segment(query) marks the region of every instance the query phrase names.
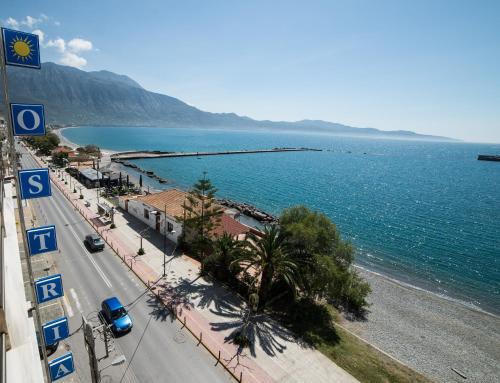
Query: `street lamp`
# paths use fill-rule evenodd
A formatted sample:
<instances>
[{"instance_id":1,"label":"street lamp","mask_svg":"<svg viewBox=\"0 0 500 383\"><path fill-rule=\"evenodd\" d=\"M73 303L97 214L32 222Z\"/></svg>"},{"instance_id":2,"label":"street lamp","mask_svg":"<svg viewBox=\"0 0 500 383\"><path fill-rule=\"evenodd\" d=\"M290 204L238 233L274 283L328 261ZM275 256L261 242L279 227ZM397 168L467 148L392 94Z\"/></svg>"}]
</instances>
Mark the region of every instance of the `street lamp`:
<instances>
[{"instance_id":1,"label":"street lamp","mask_svg":"<svg viewBox=\"0 0 500 383\"><path fill-rule=\"evenodd\" d=\"M99 370L99 375L107 368L113 366L121 365L121 364L125 363L126 359L125 355L122 354L113 359L112 363Z\"/></svg>"},{"instance_id":2,"label":"street lamp","mask_svg":"<svg viewBox=\"0 0 500 383\"><path fill-rule=\"evenodd\" d=\"M99 157L96 158L97 166L97 178L98 182L97 197L97 203L99 203L99 198L100 186L101 180L99 175L100 171L99 172L100 166L99 168L100 161Z\"/></svg>"},{"instance_id":3,"label":"street lamp","mask_svg":"<svg viewBox=\"0 0 500 383\"><path fill-rule=\"evenodd\" d=\"M165 203L164 210L164 237L163 256L163 277L165 277L166 273L166 256L167 236L167 220L166 209L166 205ZM176 233L175 230L168 232L172 235ZM173 256L177 246L177 243L172 253Z\"/></svg>"}]
</instances>

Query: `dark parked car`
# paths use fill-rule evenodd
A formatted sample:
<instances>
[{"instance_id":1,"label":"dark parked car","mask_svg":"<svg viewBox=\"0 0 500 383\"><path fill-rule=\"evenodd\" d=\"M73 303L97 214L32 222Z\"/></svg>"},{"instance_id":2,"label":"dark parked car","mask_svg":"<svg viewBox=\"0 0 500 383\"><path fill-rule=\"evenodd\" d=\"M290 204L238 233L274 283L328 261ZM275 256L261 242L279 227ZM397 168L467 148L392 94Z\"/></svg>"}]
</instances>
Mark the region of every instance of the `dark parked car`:
<instances>
[{"instance_id":1,"label":"dark parked car","mask_svg":"<svg viewBox=\"0 0 500 383\"><path fill-rule=\"evenodd\" d=\"M91 251L102 251L104 248L105 244L103 240L99 235L95 234L90 234L86 236L84 241Z\"/></svg>"},{"instance_id":2,"label":"dark parked car","mask_svg":"<svg viewBox=\"0 0 500 383\"><path fill-rule=\"evenodd\" d=\"M131 330L133 325L132 320L128 313L117 297L112 297L107 299L102 302L102 314L106 322L110 325L113 332L118 333L122 333Z\"/></svg>"}]
</instances>

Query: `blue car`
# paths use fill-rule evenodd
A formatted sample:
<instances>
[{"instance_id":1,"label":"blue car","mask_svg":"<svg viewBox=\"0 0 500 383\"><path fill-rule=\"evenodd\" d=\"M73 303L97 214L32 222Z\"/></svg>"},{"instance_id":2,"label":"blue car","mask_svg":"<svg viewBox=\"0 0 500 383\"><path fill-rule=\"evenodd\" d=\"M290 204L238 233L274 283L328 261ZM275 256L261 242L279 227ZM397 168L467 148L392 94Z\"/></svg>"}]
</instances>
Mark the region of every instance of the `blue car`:
<instances>
[{"instance_id":1,"label":"blue car","mask_svg":"<svg viewBox=\"0 0 500 383\"><path fill-rule=\"evenodd\" d=\"M128 313L124 307L121 303L118 298L112 297L103 301L101 306L102 308L102 313L105 320L112 328L113 332L117 333L123 333L131 330L133 325L132 320Z\"/></svg>"}]
</instances>

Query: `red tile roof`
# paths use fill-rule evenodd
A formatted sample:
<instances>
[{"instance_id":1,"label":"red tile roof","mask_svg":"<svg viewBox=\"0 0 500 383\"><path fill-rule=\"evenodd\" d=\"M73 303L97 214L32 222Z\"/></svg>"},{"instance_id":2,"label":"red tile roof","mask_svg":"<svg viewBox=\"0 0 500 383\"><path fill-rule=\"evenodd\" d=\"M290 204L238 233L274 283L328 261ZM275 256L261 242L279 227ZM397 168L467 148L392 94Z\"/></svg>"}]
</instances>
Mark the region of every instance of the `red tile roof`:
<instances>
[{"instance_id":1,"label":"red tile roof","mask_svg":"<svg viewBox=\"0 0 500 383\"><path fill-rule=\"evenodd\" d=\"M222 214L220 222L212 231L213 236L221 236L225 233L235 236L249 232L250 228L242 224L226 214Z\"/></svg>"}]
</instances>

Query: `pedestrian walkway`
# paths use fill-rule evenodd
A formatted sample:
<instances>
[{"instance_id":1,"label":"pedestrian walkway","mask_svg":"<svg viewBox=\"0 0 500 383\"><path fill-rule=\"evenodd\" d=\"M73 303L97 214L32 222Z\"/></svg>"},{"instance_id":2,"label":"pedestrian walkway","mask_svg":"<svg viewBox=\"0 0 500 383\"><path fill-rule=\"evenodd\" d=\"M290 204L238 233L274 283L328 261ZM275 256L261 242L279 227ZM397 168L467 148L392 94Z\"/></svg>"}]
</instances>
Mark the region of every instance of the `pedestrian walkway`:
<instances>
[{"instance_id":1,"label":"pedestrian walkway","mask_svg":"<svg viewBox=\"0 0 500 383\"><path fill-rule=\"evenodd\" d=\"M158 298L158 304L168 306L185 326L214 357L238 380L249 383L285 382L290 383L356 382L358 381L318 351L304 344L289 331L266 315L260 314L251 315L244 300L219 283L199 277L200 263L178 251L173 243L168 240L164 250L164 237L126 212L120 210L114 215L115 229L104 226L97 221L97 190L81 188L83 199L79 199L79 182L75 193L61 180L55 174L51 173L52 180L77 209L93 226L120 257L151 290ZM249 348L240 348L231 341L243 328L253 341ZM144 255L136 255L141 243L145 251Z\"/></svg>"}]
</instances>

